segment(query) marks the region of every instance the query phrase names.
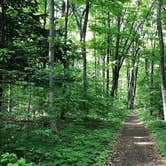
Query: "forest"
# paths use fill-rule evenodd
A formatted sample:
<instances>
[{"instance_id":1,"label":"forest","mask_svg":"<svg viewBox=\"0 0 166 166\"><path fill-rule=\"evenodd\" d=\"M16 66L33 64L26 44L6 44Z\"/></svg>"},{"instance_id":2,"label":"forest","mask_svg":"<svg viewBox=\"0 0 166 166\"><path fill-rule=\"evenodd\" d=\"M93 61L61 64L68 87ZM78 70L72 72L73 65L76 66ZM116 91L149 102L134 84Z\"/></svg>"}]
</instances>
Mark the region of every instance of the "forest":
<instances>
[{"instance_id":1,"label":"forest","mask_svg":"<svg viewBox=\"0 0 166 166\"><path fill-rule=\"evenodd\" d=\"M0 166L113 166L144 166L145 161L148 166L159 166L158 158L166 159L166 55L165 51L166 33L166 0L160 0L0 0ZM120 154L119 160L114 157L114 152L119 141L118 151L125 151L129 142L124 138L129 138L137 151L126 149L132 155ZM145 144L147 136L149 142L155 141L154 149L150 149L153 143ZM145 156L147 152L147 157L140 157L141 153ZM134 163L135 157L138 163ZM136 139L140 141L136 143ZM166 165L162 163L160 166Z\"/></svg>"}]
</instances>

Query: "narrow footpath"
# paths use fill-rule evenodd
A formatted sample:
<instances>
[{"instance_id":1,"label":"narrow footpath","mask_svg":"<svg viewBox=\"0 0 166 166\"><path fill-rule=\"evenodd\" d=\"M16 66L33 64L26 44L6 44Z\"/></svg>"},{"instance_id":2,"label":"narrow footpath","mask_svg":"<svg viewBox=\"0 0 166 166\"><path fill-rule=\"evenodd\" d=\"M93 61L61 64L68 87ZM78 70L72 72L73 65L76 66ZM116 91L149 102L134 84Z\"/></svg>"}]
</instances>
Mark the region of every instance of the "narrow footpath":
<instances>
[{"instance_id":1,"label":"narrow footpath","mask_svg":"<svg viewBox=\"0 0 166 166\"><path fill-rule=\"evenodd\" d=\"M150 134L148 130L138 119L138 118L137 114L133 113L133 114L129 116L125 122L123 127L121 136L117 145L114 152L109 155L107 162L107 166L166 166L166 164L162 159L153 141L150 136Z\"/></svg>"}]
</instances>

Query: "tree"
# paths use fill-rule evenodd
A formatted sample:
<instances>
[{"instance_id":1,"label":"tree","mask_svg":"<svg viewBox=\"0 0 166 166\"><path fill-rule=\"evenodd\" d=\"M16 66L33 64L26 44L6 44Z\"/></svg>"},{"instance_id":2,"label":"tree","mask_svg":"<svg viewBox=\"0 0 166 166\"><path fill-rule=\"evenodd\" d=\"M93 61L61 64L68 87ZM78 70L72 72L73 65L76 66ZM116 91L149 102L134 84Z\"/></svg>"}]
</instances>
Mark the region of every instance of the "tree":
<instances>
[{"instance_id":1,"label":"tree","mask_svg":"<svg viewBox=\"0 0 166 166\"><path fill-rule=\"evenodd\" d=\"M137 77L138 73L139 61L140 57L139 52L140 48L136 46L138 45L137 44L133 46L133 51L131 59L131 61L127 69L127 73L128 87L128 91L127 89L128 93L127 104L127 108L132 109L134 109L134 102L136 93Z\"/></svg>"},{"instance_id":2,"label":"tree","mask_svg":"<svg viewBox=\"0 0 166 166\"><path fill-rule=\"evenodd\" d=\"M113 65L112 72L113 77L112 78L112 87L111 96L114 97L117 95L118 83L119 78L119 74L121 66L120 61L121 58L119 54L120 44L120 37L121 21L121 15L120 13L117 17L117 33L116 42L115 55L114 57L115 65Z\"/></svg>"},{"instance_id":3,"label":"tree","mask_svg":"<svg viewBox=\"0 0 166 166\"><path fill-rule=\"evenodd\" d=\"M80 13L80 11L76 9L76 7L74 3L73 4L73 13L75 17L79 31L80 36L81 50L82 57L83 63L83 78L82 76L83 84L83 93L85 98L87 94L87 66L86 49L86 37L88 22L89 13L90 9L90 0L86 0L85 5L85 7L80 15L79 11Z\"/></svg>"},{"instance_id":4,"label":"tree","mask_svg":"<svg viewBox=\"0 0 166 166\"><path fill-rule=\"evenodd\" d=\"M108 46L107 51L107 61L106 59L107 63L107 65L106 76L107 74L106 79L106 92L107 96L109 96L109 92L110 80L110 71L109 67L110 61L110 52L111 54L110 47L111 42L110 31L110 12L108 12L108 17L107 24L108 28L107 41Z\"/></svg>"},{"instance_id":5,"label":"tree","mask_svg":"<svg viewBox=\"0 0 166 166\"><path fill-rule=\"evenodd\" d=\"M54 81L54 0L50 0L49 3L49 20L50 18L49 23L50 21L49 30L49 108L52 119L51 117L51 127L53 131L57 132L57 128L55 118L55 116L56 112L55 114L54 101L54 90L55 86Z\"/></svg>"},{"instance_id":6,"label":"tree","mask_svg":"<svg viewBox=\"0 0 166 166\"><path fill-rule=\"evenodd\" d=\"M20 80L29 80L33 72L34 62L37 62L39 58L36 58L37 51L39 48L39 41L36 39L39 34L43 37L43 32L40 26L40 15L36 14L38 9L37 8L37 4L36 0L32 1L31 0L21 1L8 1L4 0L0 2L0 8L2 9L0 12L0 19L1 23L0 30L0 59L1 57L0 64L0 105L4 104L6 103L2 103L2 98L7 87L6 84L13 84ZM20 71L23 72L20 77Z\"/></svg>"},{"instance_id":7,"label":"tree","mask_svg":"<svg viewBox=\"0 0 166 166\"><path fill-rule=\"evenodd\" d=\"M161 13L162 0L158 0L157 18L157 24L158 36L159 40L160 52L160 71L161 85L162 97L163 103L163 107L164 119L166 122L166 80L165 65L165 56L164 45L163 32L162 28Z\"/></svg>"}]
</instances>

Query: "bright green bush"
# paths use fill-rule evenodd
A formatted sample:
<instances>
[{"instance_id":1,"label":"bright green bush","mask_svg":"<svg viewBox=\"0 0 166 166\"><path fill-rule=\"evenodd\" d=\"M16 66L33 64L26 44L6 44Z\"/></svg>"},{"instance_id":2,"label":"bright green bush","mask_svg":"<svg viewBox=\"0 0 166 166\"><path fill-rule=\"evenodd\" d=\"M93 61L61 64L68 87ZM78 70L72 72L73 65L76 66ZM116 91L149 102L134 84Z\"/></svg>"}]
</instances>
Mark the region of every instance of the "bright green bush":
<instances>
[{"instance_id":1,"label":"bright green bush","mask_svg":"<svg viewBox=\"0 0 166 166\"><path fill-rule=\"evenodd\" d=\"M33 164L31 163L26 163L26 160L23 158L18 159L18 158L15 153L5 153L1 155L0 158L0 165L5 166L33 166Z\"/></svg>"}]
</instances>

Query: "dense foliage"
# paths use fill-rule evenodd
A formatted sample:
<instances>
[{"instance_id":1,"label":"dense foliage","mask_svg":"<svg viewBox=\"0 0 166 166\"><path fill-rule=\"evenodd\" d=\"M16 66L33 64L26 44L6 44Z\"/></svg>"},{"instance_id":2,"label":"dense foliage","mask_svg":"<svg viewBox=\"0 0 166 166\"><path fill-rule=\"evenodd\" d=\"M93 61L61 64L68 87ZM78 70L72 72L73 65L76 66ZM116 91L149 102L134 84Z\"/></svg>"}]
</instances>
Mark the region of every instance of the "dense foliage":
<instances>
[{"instance_id":1,"label":"dense foliage","mask_svg":"<svg viewBox=\"0 0 166 166\"><path fill-rule=\"evenodd\" d=\"M165 145L162 141L160 134L166 137L164 131L160 130L160 125L164 127L165 123L161 121L166 117L166 83L164 42L166 25L166 5L164 1L160 0L156 1L146 0L104 0L100 1L92 0L49 0L0 0L0 47L0 121L1 125L0 132L0 165L41 165L45 166L72 165L104 165L108 154L117 138L123 122L129 111L135 108L141 108L141 110L147 110L149 116L145 116L144 120L149 120L153 116L153 122L149 123L163 154L166 155L165 150ZM160 122L154 121L160 118Z\"/></svg>"},{"instance_id":2,"label":"dense foliage","mask_svg":"<svg viewBox=\"0 0 166 166\"><path fill-rule=\"evenodd\" d=\"M113 147L118 135L121 128L121 124L128 111L123 111L125 110L122 106L120 111L118 107L113 110L103 103L99 103L103 105L103 111L109 110L109 114L104 117L96 117L96 114L80 119L76 118L65 121L59 121L58 124L59 131L57 135L53 134L45 122L42 124L44 117L42 119L38 119L38 121L27 121L25 124L25 121L9 121L3 124L0 132L4 135L1 141L1 151L6 152L5 154L2 154L0 161L2 165L13 163L22 163L22 165L26 165L26 161L20 157L24 157L28 162L28 163L33 162L31 165L63 165L103 165L108 154L108 153ZM99 106L100 105L95 105L94 112ZM15 154L20 158L18 159Z\"/></svg>"}]
</instances>

